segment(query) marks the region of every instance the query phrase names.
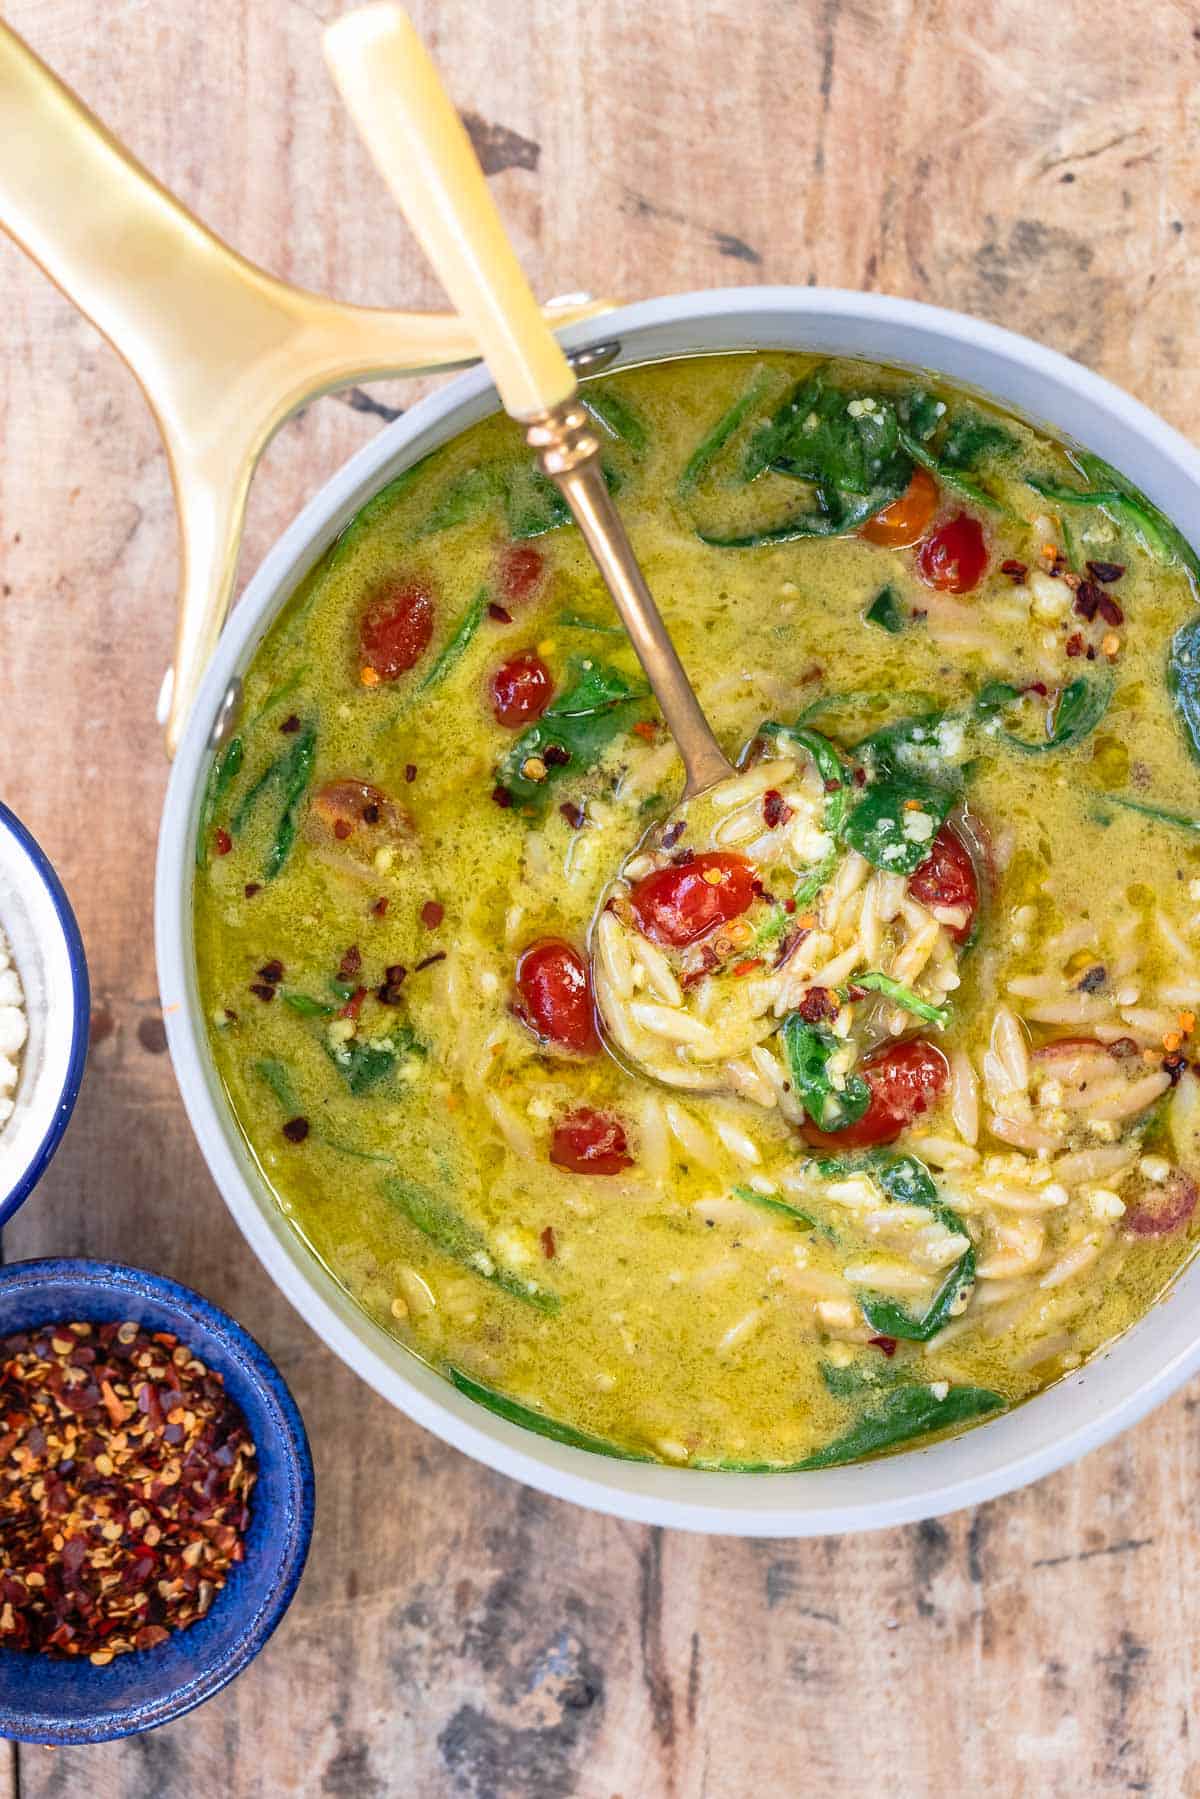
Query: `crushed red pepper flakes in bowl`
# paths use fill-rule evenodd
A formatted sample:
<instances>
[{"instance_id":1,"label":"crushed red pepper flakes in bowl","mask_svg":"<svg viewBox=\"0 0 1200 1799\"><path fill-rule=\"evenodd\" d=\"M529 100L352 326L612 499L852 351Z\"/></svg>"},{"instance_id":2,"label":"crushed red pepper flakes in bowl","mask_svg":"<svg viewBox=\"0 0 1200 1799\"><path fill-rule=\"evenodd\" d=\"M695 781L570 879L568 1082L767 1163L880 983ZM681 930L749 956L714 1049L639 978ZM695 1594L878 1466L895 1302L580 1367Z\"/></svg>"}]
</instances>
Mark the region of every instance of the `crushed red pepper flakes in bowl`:
<instances>
[{"instance_id":1,"label":"crushed red pepper flakes in bowl","mask_svg":"<svg viewBox=\"0 0 1200 1799\"><path fill-rule=\"evenodd\" d=\"M233 1565L243 1560L251 1490L255 1481L255 1445L222 1380L169 1332L147 1333L134 1322L50 1324L0 1341L0 1646L107 1664L119 1655L154 1646L207 1613Z\"/></svg>"}]
</instances>

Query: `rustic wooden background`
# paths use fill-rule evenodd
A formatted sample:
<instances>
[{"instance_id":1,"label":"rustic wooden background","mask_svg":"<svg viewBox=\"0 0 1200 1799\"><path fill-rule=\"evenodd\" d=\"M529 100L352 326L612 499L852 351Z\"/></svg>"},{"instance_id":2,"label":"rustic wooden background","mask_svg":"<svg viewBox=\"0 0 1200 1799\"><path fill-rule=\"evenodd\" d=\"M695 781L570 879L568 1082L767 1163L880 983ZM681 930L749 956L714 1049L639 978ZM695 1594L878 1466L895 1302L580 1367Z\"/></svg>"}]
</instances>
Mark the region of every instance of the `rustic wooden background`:
<instances>
[{"instance_id":1,"label":"rustic wooden background","mask_svg":"<svg viewBox=\"0 0 1200 1799\"><path fill-rule=\"evenodd\" d=\"M249 1323L283 1365L310 1426L321 1492L316 1537L301 1594L269 1648L239 1682L198 1713L145 1739L74 1752L14 1748L0 1791L24 1799L190 1799L196 1794L626 1799L785 1794L1181 1795L1198 1793L1196 1671L1200 1589L1194 1552L1200 1445L1195 1388L1084 1465L974 1512L880 1535L788 1544L695 1539L595 1518L488 1474L410 1424L355 1381L271 1287L230 1222L193 1146L164 1048L151 948L152 860L166 769L151 713L171 639L176 544L163 456L135 384L94 332L14 249L0 242L0 697L0 789L56 858L81 916L96 994L89 1076L68 1138L43 1186L6 1235L7 1257L76 1251L143 1262L197 1285ZM473 125L537 289L626 295L759 280L873 288L958 306L1040 337L1124 384L1184 430L1200 434L1200 360L1194 355L1200 251L1200 15L1193 0L707 0L425 0L414 9ZM439 297L334 101L319 58L319 30L336 0L8 0L7 16L169 185L239 247L282 275L359 300L431 306ZM244 563L249 569L305 498L413 392L396 384L315 404L280 433L256 483Z\"/></svg>"}]
</instances>

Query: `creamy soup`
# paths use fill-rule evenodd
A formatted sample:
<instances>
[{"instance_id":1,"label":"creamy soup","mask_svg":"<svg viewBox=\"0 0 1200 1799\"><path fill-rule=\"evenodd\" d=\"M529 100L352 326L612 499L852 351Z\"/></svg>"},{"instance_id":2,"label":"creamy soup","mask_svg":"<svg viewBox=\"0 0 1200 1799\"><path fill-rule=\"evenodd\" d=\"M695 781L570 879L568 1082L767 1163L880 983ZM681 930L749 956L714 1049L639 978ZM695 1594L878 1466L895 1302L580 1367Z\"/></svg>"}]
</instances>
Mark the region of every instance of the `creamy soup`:
<instances>
[{"instance_id":1,"label":"creamy soup","mask_svg":"<svg viewBox=\"0 0 1200 1799\"><path fill-rule=\"evenodd\" d=\"M585 388L635 548L736 776L680 813L681 765L578 534L507 419L487 419L391 483L366 506L283 611L247 671L239 732L214 759L196 841L195 946L213 1053L234 1114L291 1225L370 1317L483 1405L556 1439L606 1453L704 1468L815 1468L854 1460L996 1415L1071 1371L1145 1312L1193 1250L1200 1085L1190 1066L1200 994L1200 712L1193 552L1121 474L955 388L885 368L767 353L682 361L603 376Z\"/></svg>"}]
</instances>

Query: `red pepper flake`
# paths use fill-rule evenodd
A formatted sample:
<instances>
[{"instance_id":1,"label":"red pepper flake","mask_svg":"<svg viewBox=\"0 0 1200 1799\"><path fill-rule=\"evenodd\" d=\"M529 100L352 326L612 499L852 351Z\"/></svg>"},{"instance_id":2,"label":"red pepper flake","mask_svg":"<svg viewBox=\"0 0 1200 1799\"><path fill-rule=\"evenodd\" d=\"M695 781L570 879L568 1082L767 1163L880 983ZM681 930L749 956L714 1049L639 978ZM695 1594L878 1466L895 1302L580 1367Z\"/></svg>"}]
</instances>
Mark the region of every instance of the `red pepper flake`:
<instances>
[{"instance_id":1,"label":"red pepper flake","mask_svg":"<svg viewBox=\"0 0 1200 1799\"><path fill-rule=\"evenodd\" d=\"M1113 597L1107 593L1101 592L1097 608L1100 618L1113 627L1120 626L1124 621L1124 614L1122 609Z\"/></svg>"},{"instance_id":2,"label":"red pepper flake","mask_svg":"<svg viewBox=\"0 0 1200 1799\"><path fill-rule=\"evenodd\" d=\"M301 722L299 716L293 713L288 716L281 724L279 728L282 733L287 734L293 734L299 730Z\"/></svg>"},{"instance_id":3,"label":"red pepper flake","mask_svg":"<svg viewBox=\"0 0 1200 1799\"><path fill-rule=\"evenodd\" d=\"M551 743L545 746L541 753L542 759L548 767L564 767L568 765L571 759L570 751L563 745Z\"/></svg>"},{"instance_id":4,"label":"red pepper flake","mask_svg":"<svg viewBox=\"0 0 1200 1799\"><path fill-rule=\"evenodd\" d=\"M1020 690L1022 694L1031 693L1043 698L1048 697L1048 688L1045 683L1038 681L1026 683Z\"/></svg>"},{"instance_id":5,"label":"red pepper flake","mask_svg":"<svg viewBox=\"0 0 1200 1799\"><path fill-rule=\"evenodd\" d=\"M1089 645L1086 650L1085 659L1093 662L1096 658L1096 649L1094 645Z\"/></svg>"},{"instance_id":6,"label":"red pepper flake","mask_svg":"<svg viewBox=\"0 0 1200 1799\"><path fill-rule=\"evenodd\" d=\"M894 1356L898 1345L896 1339L885 1335L877 1335L868 1339L869 1345L877 1348L889 1359Z\"/></svg>"},{"instance_id":7,"label":"red pepper flake","mask_svg":"<svg viewBox=\"0 0 1200 1799\"><path fill-rule=\"evenodd\" d=\"M781 793L774 789L769 789L763 794L762 809L765 822L769 829L774 829L789 822L794 814L793 809L785 802Z\"/></svg>"},{"instance_id":8,"label":"red pepper flake","mask_svg":"<svg viewBox=\"0 0 1200 1799\"><path fill-rule=\"evenodd\" d=\"M269 1003L274 999L276 990L274 986L266 983L255 982L250 984L249 991L265 1003Z\"/></svg>"},{"instance_id":9,"label":"red pepper flake","mask_svg":"<svg viewBox=\"0 0 1200 1799\"><path fill-rule=\"evenodd\" d=\"M635 723L632 728L633 734L648 742L654 742L657 736L657 726L651 721L642 720Z\"/></svg>"},{"instance_id":10,"label":"red pepper flake","mask_svg":"<svg viewBox=\"0 0 1200 1799\"><path fill-rule=\"evenodd\" d=\"M547 1260L554 1259L556 1252L556 1242L554 1230L551 1226L546 1226L540 1234L540 1241L543 1253Z\"/></svg>"},{"instance_id":11,"label":"red pepper flake","mask_svg":"<svg viewBox=\"0 0 1200 1799\"><path fill-rule=\"evenodd\" d=\"M513 805L512 793L502 785L497 785L492 791L491 797L494 803L501 809L508 809Z\"/></svg>"},{"instance_id":12,"label":"red pepper flake","mask_svg":"<svg viewBox=\"0 0 1200 1799\"><path fill-rule=\"evenodd\" d=\"M233 847L233 842L229 832L221 827L217 827L214 836L214 848L217 855L224 856L229 854Z\"/></svg>"},{"instance_id":13,"label":"red pepper flake","mask_svg":"<svg viewBox=\"0 0 1200 1799\"><path fill-rule=\"evenodd\" d=\"M282 981L284 974L284 967L281 961L277 959L273 959L264 964L257 972L261 980L269 984L276 985Z\"/></svg>"},{"instance_id":14,"label":"red pepper flake","mask_svg":"<svg viewBox=\"0 0 1200 1799\"><path fill-rule=\"evenodd\" d=\"M489 618L499 623L512 624L512 615L507 609L495 602L490 602L487 609Z\"/></svg>"},{"instance_id":15,"label":"red pepper flake","mask_svg":"<svg viewBox=\"0 0 1200 1799\"><path fill-rule=\"evenodd\" d=\"M1126 1036L1115 1040L1107 1046L1109 1054L1120 1061L1139 1055L1139 1046L1134 1038Z\"/></svg>"},{"instance_id":16,"label":"red pepper flake","mask_svg":"<svg viewBox=\"0 0 1200 1799\"><path fill-rule=\"evenodd\" d=\"M1087 574L1093 581L1107 585L1114 583L1120 579L1126 571L1125 566L1103 561L1087 560L1086 565Z\"/></svg>"},{"instance_id":17,"label":"red pepper flake","mask_svg":"<svg viewBox=\"0 0 1200 1799\"><path fill-rule=\"evenodd\" d=\"M573 830L580 830L584 824L585 816L582 807L572 802L564 802L557 808Z\"/></svg>"},{"instance_id":18,"label":"red pepper flake","mask_svg":"<svg viewBox=\"0 0 1200 1799\"><path fill-rule=\"evenodd\" d=\"M1176 1085L1188 1066L1187 1058L1181 1050L1175 1050L1166 1055L1163 1059L1162 1064L1163 1071L1167 1072L1172 1086Z\"/></svg>"},{"instance_id":19,"label":"red pepper flake","mask_svg":"<svg viewBox=\"0 0 1200 1799\"><path fill-rule=\"evenodd\" d=\"M421 909L420 916L422 924L429 929L435 929L441 925L445 914L443 904L432 900L424 903Z\"/></svg>"},{"instance_id":20,"label":"red pepper flake","mask_svg":"<svg viewBox=\"0 0 1200 1799\"><path fill-rule=\"evenodd\" d=\"M813 1024L835 1017L840 1008L835 994L828 988L821 986L814 986L808 990L800 1000L798 1008L801 1017L807 1022Z\"/></svg>"},{"instance_id":21,"label":"red pepper flake","mask_svg":"<svg viewBox=\"0 0 1200 1799\"><path fill-rule=\"evenodd\" d=\"M1001 563L1001 572L1010 578L1016 585L1024 581L1028 572L1027 565L1016 559L1007 559Z\"/></svg>"},{"instance_id":22,"label":"red pepper flake","mask_svg":"<svg viewBox=\"0 0 1200 1799\"><path fill-rule=\"evenodd\" d=\"M854 768L853 775L853 781L856 787L861 787L865 785L867 778L865 769L861 766ZM828 783L826 785L826 791L830 791L830 787ZM836 791L836 783L831 790Z\"/></svg>"},{"instance_id":23,"label":"red pepper flake","mask_svg":"<svg viewBox=\"0 0 1200 1799\"><path fill-rule=\"evenodd\" d=\"M357 1020L360 1015L367 992L365 987L359 986L340 1009L337 1014L338 1018Z\"/></svg>"},{"instance_id":24,"label":"red pepper flake","mask_svg":"<svg viewBox=\"0 0 1200 1799\"><path fill-rule=\"evenodd\" d=\"M389 904L389 900L388 896L380 896L371 904L370 911L375 918L381 918L386 914Z\"/></svg>"},{"instance_id":25,"label":"red pepper flake","mask_svg":"<svg viewBox=\"0 0 1200 1799\"><path fill-rule=\"evenodd\" d=\"M1101 600L1106 598L1101 588L1093 581L1083 581L1076 593L1074 600L1074 612L1089 622L1095 618Z\"/></svg>"},{"instance_id":26,"label":"red pepper flake","mask_svg":"<svg viewBox=\"0 0 1200 1799\"><path fill-rule=\"evenodd\" d=\"M1083 654L1084 646L1084 641L1081 633L1075 631L1067 640L1065 646L1066 655L1072 659Z\"/></svg>"},{"instance_id":27,"label":"red pepper flake","mask_svg":"<svg viewBox=\"0 0 1200 1799\"><path fill-rule=\"evenodd\" d=\"M661 840L661 846L664 851L670 851L675 845L683 834L685 829L685 821L678 820L667 829Z\"/></svg>"},{"instance_id":28,"label":"red pepper flake","mask_svg":"<svg viewBox=\"0 0 1200 1799\"><path fill-rule=\"evenodd\" d=\"M354 981L361 971L362 963L361 951L357 945L352 945L347 949L342 958L337 971L338 979L344 982Z\"/></svg>"},{"instance_id":29,"label":"red pepper flake","mask_svg":"<svg viewBox=\"0 0 1200 1799\"><path fill-rule=\"evenodd\" d=\"M446 959L446 952L438 951L414 965L413 973L419 972Z\"/></svg>"},{"instance_id":30,"label":"red pepper flake","mask_svg":"<svg viewBox=\"0 0 1200 1799\"><path fill-rule=\"evenodd\" d=\"M310 1129L308 1120L302 1116L290 1119L282 1126L283 1134L288 1141L294 1144L302 1143L308 1137Z\"/></svg>"},{"instance_id":31,"label":"red pepper flake","mask_svg":"<svg viewBox=\"0 0 1200 1799\"><path fill-rule=\"evenodd\" d=\"M0 1646L109 1663L117 1656L156 1645L205 1614L234 1564L244 1559L255 1450L241 1414L229 1399L222 1381L169 1332L146 1333L135 1322L45 1325L0 1342L0 1420L4 1427L0 1460Z\"/></svg>"},{"instance_id":32,"label":"red pepper flake","mask_svg":"<svg viewBox=\"0 0 1200 1799\"><path fill-rule=\"evenodd\" d=\"M401 1002L401 989L407 974L406 966L399 964L387 966L384 983L377 989L377 997L381 1003L394 1006Z\"/></svg>"},{"instance_id":33,"label":"red pepper flake","mask_svg":"<svg viewBox=\"0 0 1200 1799\"><path fill-rule=\"evenodd\" d=\"M691 848L685 848L672 855L671 862L673 866L689 866L695 859L695 851Z\"/></svg>"},{"instance_id":34,"label":"red pepper flake","mask_svg":"<svg viewBox=\"0 0 1200 1799\"><path fill-rule=\"evenodd\" d=\"M404 777L406 784L411 784L415 781L418 771L416 765L411 764L407 764L404 773Z\"/></svg>"},{"instance_id":35,"label":"red pepper flake","mask_svg":"<svg viewBox=\"0 0 1200 1799\"><path fill-rule=\"evenodd\" d=\"M795 899L791 897L787 897L782 902L784 911L790 915L795 913L796 909L796 903Z\"/></svg>"},{"instance_id":36,"label":"red pepper flake","mask_svg":"<svg viewBox=\"0 0 1200 1799\"><path fill-rule=\"evenodd\" d=\"M261 884L256 882L245 883L244 894L247 899L254 897L261 889Z\"/></svg>"},{"instance_id":37,"label":"red pepper flake","mask_svg":"<svg viewBox=\"0 0 1200 1799\"><path fill-rule=\"evenodd\" d=\"M734 978L740 978L749 974L755 969L763 965L763 959L759 957L754 957L742 961L735 965L731 971Z\"/></svg>"},{"instance_id":38,"label":"red pepper flake","mask_svg":"<svg viewBox=\"0 0 1200 1799\"><path fill-rule=\"evenodd\" d=\"M334 836L340 841L345 841L352 833L353 826L349 820L341 817L334 820L333 829Z\"/></svg>"},{"instance_id":39,"label":"red pepper flake","mask_svg":"<svg viewBox=\"0 0 1200 1799\"><path fill-rule=\"evenodd\" d=\"M379 805L372 800L362 806L361 815L363 822L369 826L374 826L379 822L381 814Z\"/></svg>"}]
</instances>

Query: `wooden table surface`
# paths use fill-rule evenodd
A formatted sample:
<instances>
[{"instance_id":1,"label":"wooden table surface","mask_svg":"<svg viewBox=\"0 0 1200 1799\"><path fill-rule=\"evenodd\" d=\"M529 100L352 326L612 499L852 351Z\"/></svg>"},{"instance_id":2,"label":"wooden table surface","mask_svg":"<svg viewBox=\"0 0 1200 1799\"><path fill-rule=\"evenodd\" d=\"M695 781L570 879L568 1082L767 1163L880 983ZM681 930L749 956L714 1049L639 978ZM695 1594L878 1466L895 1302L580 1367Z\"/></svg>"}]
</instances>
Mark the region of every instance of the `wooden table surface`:
<instances>
[{"instance_id":1,"label":"wooden table surface","mask_svg":"<svg viewBox=\"0 0 1200 1799\"><path fill-rule=\"evenodd\" d=\"M233 1687L186 1720L137 1740L76 1751L14 1748L0 1788L23 1799L189 1799L198 1794L634 1799L654 1795L1081 1795L1198 1793L1196 1494L1200 1483L1200 1393L1193 1387L1083 1465L970 1513L867 1537L759 1544L689 1537L593 1517L480 1469L388 1408L335 1359L266 1279L232 1223L195 1149L164 1048L151 939L153 849L166 772L152 708L171 642L176 539L163 455L134 381L96 334L10 245L0 244L0 696L0 789L63 871L88 943L95 999L89 1072L74 1122L48 1178L5 1235L8 1259L53 1251L122 1257L194 1283L248 1323L284 1367L310 1428L320 1489L316 1538L298 1600L265 1653ZM633 296L729 283L818 283L881 290L956 306L1032 334L1115 378L1185 431L1200 435L1200 360L1194 355L1200 251L1200 12L1182 0L706 0L427 0L414 9L475 129L536 288ZM7 16L172 188L241 249L284 276L358 300L433 306L439 296L330 93L318 38L336 0L9 0ZM256 481L243 566L251 569L299 506L414 390L392 384L314 404L279 434Z\"/></svg>"}]
</instances>

